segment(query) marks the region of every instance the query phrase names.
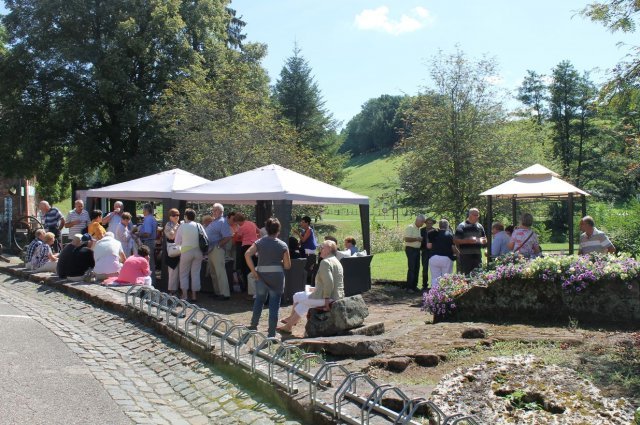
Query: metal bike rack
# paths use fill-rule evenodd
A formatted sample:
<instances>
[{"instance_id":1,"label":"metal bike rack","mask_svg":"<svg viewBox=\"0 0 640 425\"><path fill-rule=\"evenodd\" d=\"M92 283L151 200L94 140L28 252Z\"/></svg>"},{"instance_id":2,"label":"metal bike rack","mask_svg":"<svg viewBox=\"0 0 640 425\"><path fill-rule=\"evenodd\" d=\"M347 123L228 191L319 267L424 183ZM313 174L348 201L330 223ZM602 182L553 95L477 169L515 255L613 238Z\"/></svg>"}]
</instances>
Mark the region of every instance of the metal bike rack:
<instances>
[{"instance_id":1,"label":"metal bike rack","mask_svg":"<svg viewBox=\"0 0 640 425\"><path fill-rule=\"evenodd\" d=\"M216 336L220 337L228 331L230 327L234 326L233 322L227 319L219 317L211 328L207 332L207 340L206 344L208 349L211 349L213 346L211 342L213 335L216 334ZM223 324L225 328L224 332L218 331L218 328ZM222 347L222 339L221 341L221 349ZM222 353L222 348L221 351Z\"/></svg>"},{"instance_id":2,"label":"metal bike rack","mask_svg":"<svg viewBox=\"0 0 640 425\"><path fill-rule=\"evenodd\" d=\"M208 319L213 319L215 323L220 317L217 313L207 312L205 315L196 326L195 340L200 341L200 330L204 328ZM208 310L203 310L206 311Z\"/></svg>"},{"instance_id":3,"label":"metal bike rack","mask_svg":"<svg viewBox=\"0 0 640 425\"><path fill-rule=\"evenodd\" d=\"M230 338L233 333L236 332L238 333L238 337L235 340L235 344L231 344L234 348L233 355L233 359L235 363L239 363L239 360L236 348L237 347L237 343L241 340L244 333L243 331L249 331L245 325L239 325L233 324L221 338L221 354L225 357L231 358L231 355L226 353L225 348L225 344Z\"/></svg>"},{"instance_id":4,"label":"metal bike rack","mask_svg":"<svg viewBox=\"0 0 640 425\"><path fill-rule=\"evenodd\" d=\"M271 372L272 364L269 360L275 355L275 351L272 351L272 347L280 343L277 339L272 337L268 337L255 347L252 353L251 366L251 372L263 375L270 383L271 381L272 373ZM262 357L267 365L267 372L266 374L262 371L256 368L256 357Z\"/></svg>"},{"instance_id":5,"label":"metal bike rack","mask_svg":"<svg viewBox=\"0 0 640 425\"><path fill-rule=\"evenodd\" d=\"M156 314L157 312L157 307L159 304L163 294L162 292L157 290L153 290L148 293L148 297L146 293L145 295L145 299L147 300L147 314L154 316L152 313L152 310L155 306L156 310Z\"/></svg>"},{"instance_id":6,"label":"metal bike rack","mask_svg":"<svg viewBox=\"0 0 640 425\"><path fill-rule=\"evenodd\" d=\"M125 304L134 306L135 302L135 298L142 288L139 286L131 286L127 291L125 294ZM129 301L130 297L132 299L131 304Z\"/></svg>"},{"instance_id":7,"label":"metal bike rack","mask_svg":"<svg viewBox=\"0 0 640 425\"><path fill-rule=\"evenodd\" d=\"M179 319L186 317L186 313L189 308L192 308L192 305L185 300L179 300L170 314L175 314L175 319L173 327L177 330L179 330ZM170 322L167 323L171 326ZM180 310L176 309L180 308Z\"/></svg>"},{"instance_id":8,"label":"metal bike rack","mask_svg":"<svg viewBox=\"0 0 640 425\"><path fill-rule=\"evenodd\" d=\"M197 316L201 313L203 317L207 317L208 311L199 307L192 305L193 309L192 313L185 319L184 324L184 331L185 335L190 335L189 332L190 324L194 323L196 327L196 332L200 321L196 320Z\"/></svg>"},{"instance_id":9,"label":"metal bike rack","mask_svg":"<svg viewBox=\"0 0 640 425\"><path fill-rule=\"evenodd\" d=\"M287 372L287 390L291 395L294 390L294 385L295 375L302 379L304 379L309 376L311 369L311 361L316 360L321 368L325 362L323 358L319 355L315 353L305 353L298 358Z\"/></svg>"},{"instance_id":10,"label":"metal bike rack","mask_svg":"<svg viewBox=\"0 0 640 425\"><path fill-rule=\"evenodd\" d=\"M312 405L317 406L330 413L335 416L335 412L330 404L321 400L318 400L317 395L318 386L325 386L323 383L323 377L331 386L332 380L333 370L336 369L343 373L346 376L351 373L343 366L335 362L325 362L316 373L309 384L310 400Z\"/></svg>"},{"instance_id":11,"label":"metal bike rack","mask_svg":"<svg viewBox=\"0 0 640 425\"><path fill-rule=\"evenodd\" d=\"M284 388L290 395L298 392L297 383L309 382L309 398L312 405L330 414L338 421L356 425L369 425L372 414L376 414L376 418L399 424L418 425L414 417L419 408L426 406L430 422L440 425L481 425L474 416L465 416L460 413L448 416L432 402L423 398L411 399L398 388L389 384L378 385L368 374L350 371L337 362L327 362L318 354L305 352L298 347L266 336L262 333L234 323L218 314L147 286L132 286L125 294L125 304L160 320L164 319L166 324L182 333L188 338L206 346L210 350L215 348L214 337L220 341L220 352L222 356L264 378L269 382ZM400 398L403 404L399 412L382 405L384 394L392 392ZM350 402L361 412L358 418L342 410ZM358 394L358 386L361 382L372 389L368 394ZM341 379L336 389L332 390L334 378ZM319 388L323 391L325 399L319 399ZM286 383L276 372L286 374ZM264 362L260 367L258 358ZM180 319L184 319L184 323L180 326Z\"/></svg>"},{"instance_id":12,"label":"metal bike rack","mask_svg":"<svg viewBox=\"0 0 640 425\"><path fill-rule=\"evenodd\" d=\"M427 406L430 412L429 419L435 421L436 425L442 425L446 424L447 418L446 414L433 403L423 398L416 398L418 399L413 399L407 404L404 407L400 413L399 423L404 425L411 423L412 419L420 406ZM437 418L433 418L433 413L437 414Z\"/></svg>"},{"instance_id":13,"label":"metal bike rack","mask_svg":"<svg viewBox=\"0 0 640 425\"><path fill-rule=\"evenodd\" d=\"M162 300L161 301L160 309L165 312L165 323L167 323L167 325L170 325L170 317L171 313L174 309L180 300L177 297L173 296L169 296Z\"/></svg>"},{"instance_id":14,"label":"metal bike rack","mask_svg":"<svg viewBox=\"0 0 640 425\"><path fill-rule=\"evenodd\" d=\"M333 400L333 408L335 413L335 417L339 420L342 419L342 401L345 397L345 393L351 390L355 393L357 390L357 382L359 378L368 379L371 386L375 389L376 385L366 374L359 372L355 372L348 374L334 393ZM349 419L352 418L346 418L348 422L357 424L358 422Z\"/></svg>"},{"instance_id":15,"label":"metal bike rack","mask_svg":"<svg viewBox=\"0 0 640 425\"><path fill-rule=\"evenodd\" d=\"M382 399L385 393L392 392L396 394L403 402L403 412L411 401L405 393L395 386L388 384L386 384L375 387L373 392L369 396L361 405L361 423L365 424L369 424L370 420L370 416L373 411L384 415L388 417L395 416L394 420L396 423L401 413L393 411L387 408L382 405Z\"/></svg>"},{"instance_id":16,"label":"metal bike rack","mask_svg":"<svg viewBox=\"0 0 640 425\"><path fill-rule=\"evenodd\" d=\"M253 369L253 355L256 347L261 345L264 341L270 339L265 334L255 330L247 330L236 343L235 348L236 363L245 365L245 367ZM245 359L243 361L243 355L241 351L243 347L247 347ZM250 360L246 358L248 356Z\"/></svg>"}]
</instances>

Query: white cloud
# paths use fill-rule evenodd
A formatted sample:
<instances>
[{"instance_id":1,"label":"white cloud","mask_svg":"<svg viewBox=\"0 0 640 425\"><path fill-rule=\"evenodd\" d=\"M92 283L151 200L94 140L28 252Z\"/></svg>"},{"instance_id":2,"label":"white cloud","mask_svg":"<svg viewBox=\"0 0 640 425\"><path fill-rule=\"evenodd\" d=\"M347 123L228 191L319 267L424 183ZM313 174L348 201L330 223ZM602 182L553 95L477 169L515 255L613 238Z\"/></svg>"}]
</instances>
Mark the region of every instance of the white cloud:
<instances>
[{"instance_id":1,"label":"white cloud","mask_svg":"<svg viewBox=\"0 0 640 425\"><path fill-rule=\"evenodd\" d=\"M402 14L399 19L390 19L389 14L389 9L386 5L373 9L365 9L356 16L354 22L356 28L363 30L371 30L382 31L394 35L416 31L433 22L433 18L428 10L423 7L417 7L410 10L408 14Z\"/></svg>"}]
</instances>

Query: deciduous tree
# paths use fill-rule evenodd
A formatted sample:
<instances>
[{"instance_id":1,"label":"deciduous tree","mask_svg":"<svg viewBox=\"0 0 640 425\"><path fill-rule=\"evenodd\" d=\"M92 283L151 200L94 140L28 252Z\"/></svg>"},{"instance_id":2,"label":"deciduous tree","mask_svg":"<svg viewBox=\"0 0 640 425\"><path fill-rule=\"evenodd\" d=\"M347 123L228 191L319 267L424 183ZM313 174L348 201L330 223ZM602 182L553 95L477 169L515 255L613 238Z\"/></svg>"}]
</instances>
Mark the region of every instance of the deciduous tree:
<instances>
[{"instance_id":1,"label":"deciduous tree","mask_svg":"<svg viewBox=\"0 0 640 425\"><path fill-rule=\"evenodd\" d=\"M10 0L5 3L9 13L2 19L8 30L9 53L0 61L0 102L6 106L9 123L0 135L0 147L16 152L13 158L4 157L0 159L4 173L36 174L40 182L46 183L66 174L82 183L87 170L102 169L112 178L119 180L140 175L141 170L160 166L165 147L157 137L158 124L153 118L151 110L171 81L190 77L189 70L200 64L208 49L222 43L227 44L232 17L227 8L228 0L204 0L196 2L185 2L178 0L151 0L143 2L123 0L101 0L89 2Z\"/></svg>"},{"instance_id":2,"label":"deciduous tree","mask_svg":"<svg viewBox=\"0 0 640 425\"><path fill-rule=\"evenodd\" d=\"M404 141L406 162L400 167L401 185L410 204L443 214L450 214L457 219L461 219L468 208L479 205L480 199L479 194L515 171L506 165L521 157L517 151L518 145L510 147L497 131L505 120L498 90L491 82L497 74L497 63L491 59L472 60L459 50L452 54L440 53L431 60L430 73L432 84L414 101L414 109L407 115L410 134Z\"/></svg>"}]
</instances>

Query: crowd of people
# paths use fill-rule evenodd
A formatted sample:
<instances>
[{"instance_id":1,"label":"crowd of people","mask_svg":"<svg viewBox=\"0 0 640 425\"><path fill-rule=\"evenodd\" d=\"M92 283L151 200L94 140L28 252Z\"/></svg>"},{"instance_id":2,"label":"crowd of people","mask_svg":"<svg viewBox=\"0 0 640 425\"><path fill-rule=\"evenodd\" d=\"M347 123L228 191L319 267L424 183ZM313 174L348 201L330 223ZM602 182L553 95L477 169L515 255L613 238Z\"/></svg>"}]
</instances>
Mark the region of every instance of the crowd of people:
<instances>
[{"instance_id":1,"label":"crowd of people","mask_svg":"<svg viewBox=\"0 0 640 425\"><path fill-rule=\"evenodd\" d=\"M542 251L538 237L533 228L533 216L529 213L523 213L518 226L510 225L506 227L499 221L492 223L492 240L490 252L485 252L484 248L487 244L487 236L484 228L479 221L481 212L476 208L471 208L468 212L466 219L452 231L446 219L441 219L438 224L438 228L434 228L435 220L418 213L414 222L407 226L404 232L404 241L407 264L406 290L412 292L422 292L438 285L438 280L442 275L453 273L453 265L457 260L457 272L467 275L482 267L484 254L490 261L496 258L510 253L514 253L526 258L534 258L541 255ZM578 254L615 252L615 247L604 233L596 228L592 217L584 216L580 222L581 237ZM418 289L418 281L421 265L422 267L422 288ZM432 277L429 282L429 269Z\"/></svg>"},{"instance_id":2,"label":"crowd of people","mask_svg":"<svg viewBox=\"0 0 640 425\"><path fill-rule=\"evenodd\" d=\"M106 214L99 210L85 211L83 200L77 200L66 218L57 209L44 200L39 205L45 228L35 231L35 239L25 248L25 265L34 272L50 272L74 281L85 280L110 285L131 284L156 285L156 245L167 244L161 259L168 266L167 281L168 292L190 302L197 301L201 286L201 268L205 263L213 284L214 296L220 300L230 300L232 290L246 290L254 303L251 327L257 328L264 305L269 305L268 336L274 336L276 331L289 332L310 308L328 309L332 302L344 296L342 266L338 259L358 253L356 240L350 236L344 240L344 249L339 251L337 239L328 235L320 245L309 216L301 217L299 229L294 229L287 243L279 239L281 225L277 219L269 218L261 229L240 212L225 213L224 206L218 202L214 204L210 215L203 216L200 224L196 220L196 212L188 207L182 214L175 208L168 210L168 221L160 229L151 204L144 204L142 219L134 226L131 213L125 211L122 201L114 202L112 211ZM285 283L285 270L291 268L291 258L306 258L305 266L308 278L305 290L295 294L291 313L283 322L283 326L278 327L278 313ZM69 229L69 243L62 248L61 232L64 227ZM231 262L232 274L228 269Z\"/></svg>"}]
</instances>

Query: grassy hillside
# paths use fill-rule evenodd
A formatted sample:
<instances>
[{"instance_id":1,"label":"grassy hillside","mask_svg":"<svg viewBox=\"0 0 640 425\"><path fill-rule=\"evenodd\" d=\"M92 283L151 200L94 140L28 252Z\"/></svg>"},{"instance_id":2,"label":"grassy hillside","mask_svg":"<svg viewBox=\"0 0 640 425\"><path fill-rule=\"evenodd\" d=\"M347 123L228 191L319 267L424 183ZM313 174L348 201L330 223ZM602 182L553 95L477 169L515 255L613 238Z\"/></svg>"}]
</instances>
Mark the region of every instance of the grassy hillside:
<instances>
[{"instance_id":1,"label":"grassy hillside","mask_svg":"<svg viewBox=\"0 0 640 425\"><path fill-rule=\"evenodd\" d=\"M394 193L398 185L398 176L397 169L402 160L400 156L391 156L390 152L377 152L352 158L347 164L346 170L347 176L342 182L340 186L345 189L364 195L369 196L373 204L381 196L386 193Z\"/></svg>"}]
</instances>

